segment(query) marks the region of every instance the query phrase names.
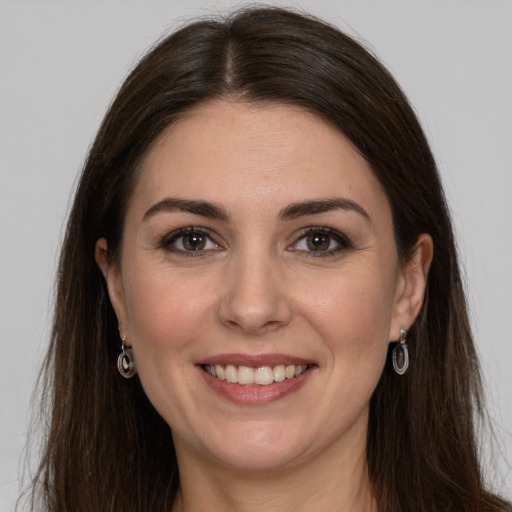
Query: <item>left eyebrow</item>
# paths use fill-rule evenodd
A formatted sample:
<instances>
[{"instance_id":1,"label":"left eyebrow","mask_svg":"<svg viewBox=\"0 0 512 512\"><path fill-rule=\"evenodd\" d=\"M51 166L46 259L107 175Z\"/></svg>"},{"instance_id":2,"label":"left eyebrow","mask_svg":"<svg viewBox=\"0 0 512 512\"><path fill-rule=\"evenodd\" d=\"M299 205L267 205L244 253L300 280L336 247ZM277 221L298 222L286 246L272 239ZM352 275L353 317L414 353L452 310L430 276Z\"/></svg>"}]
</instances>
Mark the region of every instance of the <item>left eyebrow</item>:
<instances>
[{"instance_id":1,"label":"left eyebrow","mask_svg":"<svg viewBox=\"0 0 512 512\"><path fill-rule=\"evenodd\" d=\"M351 199L343 198L329 198L325 199L318 199L299 202L291 204L282 210L279 215L282 220L292 220L302 216L319 214L335 210L343 210L356 212L367 220L371 224L371 218L365 209L359 204Z\"/></svg>"}]
</instances>

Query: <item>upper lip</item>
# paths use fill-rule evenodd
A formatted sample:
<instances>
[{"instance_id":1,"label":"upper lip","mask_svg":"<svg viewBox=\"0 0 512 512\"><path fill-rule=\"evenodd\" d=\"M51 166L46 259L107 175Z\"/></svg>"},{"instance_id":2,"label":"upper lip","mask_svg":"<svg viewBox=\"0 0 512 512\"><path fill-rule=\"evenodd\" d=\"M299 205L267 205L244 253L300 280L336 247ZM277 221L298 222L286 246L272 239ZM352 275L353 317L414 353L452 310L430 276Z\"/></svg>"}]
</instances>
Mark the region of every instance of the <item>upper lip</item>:
<instances>
[{"instance_id":1,"label":"upper lip","mask_svg":"<svg viewBox=\"0 0 512 512\"><path fill-rule=\"evenodd\" d=\"M314 364L310 360L287 354L274 353L257 355L236 353L230 353L226 354L220 354L212 356L198 362L199 365L224 365L228 364L236 366L245 366L257 368L263 366L269 366L271 367L282 364L289 365L310 365Z\"/></svg>"}]
</instances>

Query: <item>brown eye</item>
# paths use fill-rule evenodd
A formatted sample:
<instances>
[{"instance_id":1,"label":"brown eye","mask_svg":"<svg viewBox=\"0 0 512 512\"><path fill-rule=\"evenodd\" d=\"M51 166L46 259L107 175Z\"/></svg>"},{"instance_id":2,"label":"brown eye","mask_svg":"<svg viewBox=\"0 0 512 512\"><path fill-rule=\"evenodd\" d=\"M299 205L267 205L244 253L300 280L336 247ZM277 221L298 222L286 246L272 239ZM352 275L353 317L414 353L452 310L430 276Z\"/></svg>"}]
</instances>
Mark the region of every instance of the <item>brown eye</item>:
<instances>
[{"instance_id":1,"label":"brown eye","mask_svg":"<svg viewBox=\"0 0 512 512\"><path fill-rule=\"evenodd\" d=\"M313 251L325 251L329 249L332 241L330 236L326 234L320 233L315 233L307 236L306 243L308 250Z\"/></svg>"},{"instance_id":2,"label":"brown eye","mask_svg":"<svg viewBox=\"0 0 512 512\"><path fill-rule=\"evenodd\" d=\"M192 233L182 236L182 242L183 248L188 251L195 251L204 249L206 245L207 240L206 236L200 233Z\"/></svg>"},{"instance_id":3,"label":"brown eye","mask_svg":"<svg viewBox=\"0 0 512 512\"><path fill-rule=\"evenodd\" d=\"M307 229L290 248L290 250L300 252L307 256L314 256L323 257L334 256L349 248L353 247L351 242L347 236L340 232L331 228L325 227Z\"/></svg>"},{"instance_id":4,"label":"brown eye","mask_svg":"<svg viewBox=\"0 0 512 512\"><path fill-rule=\"evenodd\" d=\"M205 228L197 228L192 227L180 229L163 238L159 245L162 248L178 254L187 255L191 255L195 253L199 255L206 252L219 250L222 248L215 241L211 232Z\"/></svg>"}]
</instances>

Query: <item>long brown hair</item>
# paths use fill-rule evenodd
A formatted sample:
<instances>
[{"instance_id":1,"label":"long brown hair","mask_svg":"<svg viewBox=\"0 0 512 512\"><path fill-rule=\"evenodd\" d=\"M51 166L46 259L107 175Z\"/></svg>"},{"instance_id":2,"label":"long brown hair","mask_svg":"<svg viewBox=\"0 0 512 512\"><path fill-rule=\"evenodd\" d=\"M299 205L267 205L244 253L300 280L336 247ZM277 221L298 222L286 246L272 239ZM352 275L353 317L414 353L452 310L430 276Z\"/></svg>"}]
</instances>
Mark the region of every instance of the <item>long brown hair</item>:
<instances>
[{"instance_id":1,"label":"long brown hair","mask_svg":"<svg viewBox=\"0 0 512 512\"><path fill-rule=\"evenodd\" d=\"M118 259L125 209L146 153L161 132L199 103L218 98L235 98L240 101L297 105L322 117L340 130L365 158L384 187L392 207L396 245L404 262L421 232L431 234L435 248L423 309L409 334L410 370L401 378L387 365L371 401L367 446L367 465L378 508L381 512L448 511L504 511L505 503L485 490L476 445L475 420L482 411L480 374L469 324L451 225L435 162L419 124L402 91L384 67L358 43L335 28L312 17L277 8L258 8L238 11L226 18L195 21L164 39L145 56L126 79L105 118L87 158L74 200L61 253L52 337L43 375L44 395L51 408L46 445L34 482L33 505L52 511L170 511L179 486L179 476L170 429L148 401L137 378L124 381L114 366L120 346L117 324L101 273L94 260L95 242L101 237L108 239L109 258Z\"/></svg>"}]
</instances>

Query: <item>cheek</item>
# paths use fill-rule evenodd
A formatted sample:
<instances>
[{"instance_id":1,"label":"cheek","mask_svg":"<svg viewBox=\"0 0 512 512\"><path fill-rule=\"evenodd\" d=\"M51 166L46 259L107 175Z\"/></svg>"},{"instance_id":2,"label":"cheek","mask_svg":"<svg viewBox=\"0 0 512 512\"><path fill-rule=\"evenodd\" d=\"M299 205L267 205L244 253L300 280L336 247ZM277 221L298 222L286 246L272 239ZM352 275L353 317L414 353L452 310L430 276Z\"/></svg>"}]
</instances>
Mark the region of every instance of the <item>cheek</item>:
<instances>
[{"instance_id":1,"label":"cheek","mask_svg":"<svg viewBox=\"0 0 512 512\"><path fill-rule=\"evenodd\" d=\"M147 271L147 265L144 272L131 272L132 279L126 289L126 296L129 330L139 377L147 397L169 425L187 430L190 426L183 417L183 411L190 411L195 400L189 393L194 387L195 372L190 372L191 365L195 363L211 328L212 297L199 286L197 280L181 279L177 275L169 276L168 272L162 269ZM196 409L195 415L200 416L200 411Z\"/></svg>"},{"instance_id":2,"label":"cheek","mask_svg":"<svg viewBox=\"0 0 512 512\"><path fill-rule=\"evenodd\" d=\"M310 281L308 289L304 288L301 293L302 299L298 304L300 308L300 316L308 322L301 330L302 333L312 333L320 350L322 370L328 383L322 390L323 398L318 405L323 411L319 416L328 418L323 427L330 437L334 438L360 420L364 423L371 397L381 377L385 365L388 347L388 335L393 305L394 289L392 279L374 269L365 273L355 272L350 275L347 271L321 281Z\"/></svg>"},{"instance_id":3,"label":"cheek","mask_svg":"<svg viewBox=\"0 0 512 512\"><path fill-rule=\"evenodd\" d=\"M300 303L302 314L315 331L319 334L329 353L334 371L344 375L343 381L349 383L361 383L362 374L367 375L372 382L376 382L380 376L387 354L389 329L392 316L394 300L394 281L384 274L376 270L350 275L345 274L337 279L333 277L315 285L311 284L308 295L304 289L299 295L303 297Z\"/></svg>"},{"instance_id":4,"label":"cheek","mask_svg":"<svg viewBox=\"0 0 512 512\"><path fill-rule=\"evenodd\" d=\"M394 298L394 283L390 278L377 272L370 272L363 275L359 274L351 275L335 276L301 290L299 294L302 308L307 311L310 318L316 318L316 323L324 329L328 329L331 333L340 332L351 333L357 339L365 338L363 334L372 331L381 331L386 337L393 310Z\"/></svg>"},{"instance_id":5,"label":"cheek","mask_svg":"<svg viewBox=\"0 0 512 512\"><path fill-rule=\"evenodd\" d=\"M197 280L173 278L165 272L152 271L154 272L132 272L133 279L129 283L127 290L127 306L129 329L133 338L132 342L135 348L156 352L177 350L180 346L198 337L207 312L211 307L212 298L205 290L204 286L198 286Z\"/></svg>"}]
</instances>

